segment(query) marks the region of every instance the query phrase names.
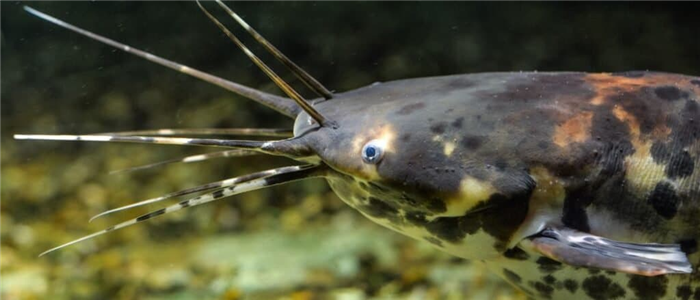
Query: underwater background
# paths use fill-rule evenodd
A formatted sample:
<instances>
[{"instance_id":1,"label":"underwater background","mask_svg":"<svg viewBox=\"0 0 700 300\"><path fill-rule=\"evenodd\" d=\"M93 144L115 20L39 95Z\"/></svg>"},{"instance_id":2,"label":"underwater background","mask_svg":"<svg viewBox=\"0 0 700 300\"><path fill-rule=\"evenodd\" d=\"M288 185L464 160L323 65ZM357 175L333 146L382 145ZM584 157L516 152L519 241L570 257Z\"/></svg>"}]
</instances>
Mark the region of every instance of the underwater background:
<instances>
[{"instance_id":1,"label":"underwater background","mask_svg":"<svg viewBox=\"0 0 700 300\"><path fill-rule=\"evenodd\" d=\"M522 295L476 264L447 255L373 223L343 204L319 178L244 194L159 218L36 258L44 250L162 206L154 205L111 215L88 223L90 217L105 210L188 187L269 168L295 164L287 159L263 156L218 159L200 163L170 165L156 169L110 175L110 171L213 150L197 147L59 142L13 141L12 133L91 133L163 128L243 127L256 128L291 128L293 121L260 105L219 88L146 61L35 18L21 9L26 4L73 24L152 53L248 86L282 94L191 2L1 2L1 135L0 292L2 299L359 299L371 298L446 299L525 299ZM700 26L697 3L626 3L328 2L237 2L228 4L277 47L330 89L340 92L381 81L415 77L498 71L576 71L603 72L653 70L700 76ZM308 99L314 96L211 2L205 5Z\"/></svg>"}]
</instances>

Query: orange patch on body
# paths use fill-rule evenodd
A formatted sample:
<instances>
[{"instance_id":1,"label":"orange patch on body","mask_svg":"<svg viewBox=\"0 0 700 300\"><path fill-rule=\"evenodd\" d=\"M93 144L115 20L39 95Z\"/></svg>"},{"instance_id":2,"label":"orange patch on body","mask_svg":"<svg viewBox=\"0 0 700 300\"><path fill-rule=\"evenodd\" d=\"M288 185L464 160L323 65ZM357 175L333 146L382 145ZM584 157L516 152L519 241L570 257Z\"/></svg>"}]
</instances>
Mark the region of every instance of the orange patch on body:
<instances>
[{"instance_id":1,"label":"orange patch on body","mask_svg":"<svg viewBox=\"0 0 700 300\"><path fill-rule=\"evenodd\" d=\"M630 114L620 106L616 105L613 110L613 114L614 114L616 118L628 125L631 134L633 139L639 138L640 134L640 127L639 123L635 117Z\"/></svg>"},{"instance_id":2,"label":"orange patch on body","mask_svg":"<svg viewBox=\"0 0 700 300\"><path fill-rule=\"evenodd\" d=\"M615 105L612 112L615 117L622 122L628 125L630 132L630 140L636 149L641 147L643 143L640 133L640 125L636 117L632 115L619 105Z\"/></svg>"},{"instance_id":3,"label":"orange patch on body","mask_svg":"<svg viewBox=\"0 0 700 300\"><path fill-rule=\"evenodd\" d=\"M690 82L691 77L676 74L652 73L636 78L630 78L622 76L615 76L609 73L586 74L585 81L592 86L597 95L591 99L590 103L594 105L601 105L605 103L607 98L627 92L634 92L643 88L653 88L661 86L675 86L683 90L698 93L700 89L696 89ZM641 141L640 125L637 119L623 108L616 105L612 112L618 119L624 122L629 126L632 137L633 143ZM665 139L672 130L661 121L651 132L651 137L658 139Z\"/></svg>"},{"instance_id":4,"label":"orange patch on body","mask_svg":"<svg viewBox=\"0 0 700 300\"><path fill-rule=\"evenodd\" d=\"M575 116L574 116L556 128L553 137L553 142L560 147L565 147L572 143L578 143L583 142L590 138L590 132L593 113L591 112L584 112Z\"/></svg>"},{"instance_id":5,"label":"orange patch on body","mask_svg":"<svg viewBox=\"0 0 700 300\"><path fill-rule=\"evenodd\" d=\"M634 145L642 139L640 125L636 117L627 112L622 106L616 105L613 109L613 113L616 118L629 126L632 141ZM671 130L669 127L664 124L658 124L651 133L651 136L657 139L664 139L670 134Z\"/></svg>"},{"instance_id":6,"label":"orange patch on body","mask_svg":"<svg viewBox=\"0 0 700 300\"><path fill-rule=\"evenodd\" d=\"M605 103L605 99L609 96L625 92L630 92L645 86L649 87L661 85L669 85L676 86L683 82L682 77L672 74L648 74L642 77L636 78L630 78L622 76L615 76L609 73L598 73L594 74L586 74L585 81L591 85L597 94L591 101L591 104L598 105Z\"/></svg>"}]
</instances>

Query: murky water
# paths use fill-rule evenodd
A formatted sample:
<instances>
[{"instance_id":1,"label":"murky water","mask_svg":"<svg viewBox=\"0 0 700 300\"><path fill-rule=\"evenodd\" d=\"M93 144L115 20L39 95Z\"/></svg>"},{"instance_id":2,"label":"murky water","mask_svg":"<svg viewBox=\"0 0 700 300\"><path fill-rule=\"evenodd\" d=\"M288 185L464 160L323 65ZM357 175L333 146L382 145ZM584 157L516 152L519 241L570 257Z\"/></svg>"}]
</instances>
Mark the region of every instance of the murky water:
<instances>
[{"instance_id":1,"label":"murky water","mask_svg":"<svg viewBox=\"0 0 700 300\"><path fill-rule=\"evenodd\" d=\"M43 250L159 207L154 206L121 213L88 223L87 219L101 211L199 184L292 163L284 159L261 156L179 165L132 173L109 175L112 170L213 150L189 147L13 141L12 133L88 133L163 128L240 127L291 127L292 121L268 109L206 83L150 63L32 17L22 10L23 3L2 2L2 127L1 296L5 299L135 299L210 298L309 299L344 296L348 299L410 297L415 299L514 298L524 297L474 264L453 258L375 225L342 204L321 179L250 193L177 213L38 258ZM700 75L700 28L691 9L655 4L409 3L312 3L231 3L246 20L285 53L331 89L345 91L378 81L469 72L536 70L616 71L644 69ZM153 53L256 88L279 93L269 80L189 2L106 3L92 2L49 3L37 2L29 5L74 24ZM313 95L259 47L252 48L309 98ZM228 22L251 46L255 43L232 22ZM213 3L208 5L221 19L226 18Z\"/></svg>"}]
</instances>

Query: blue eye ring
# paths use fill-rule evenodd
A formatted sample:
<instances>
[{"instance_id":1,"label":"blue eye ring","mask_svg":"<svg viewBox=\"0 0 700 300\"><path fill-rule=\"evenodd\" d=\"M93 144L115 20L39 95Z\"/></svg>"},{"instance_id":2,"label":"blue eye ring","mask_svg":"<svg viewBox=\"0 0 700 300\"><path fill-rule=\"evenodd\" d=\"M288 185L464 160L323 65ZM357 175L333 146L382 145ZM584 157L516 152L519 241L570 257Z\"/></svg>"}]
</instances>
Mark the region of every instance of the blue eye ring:
<instances>
[{"instance_id":1,"label":"blue eye ring","mask_svg":"<svg viewBox=\"0 0 700 300\"><path fill-rule=\"evenodd\" d=\"M371 164L376 164L383 158L384 150L379 140L372 140L364 145L361 151L362 160L366 163Z\"/></svg>"}]
</instances>

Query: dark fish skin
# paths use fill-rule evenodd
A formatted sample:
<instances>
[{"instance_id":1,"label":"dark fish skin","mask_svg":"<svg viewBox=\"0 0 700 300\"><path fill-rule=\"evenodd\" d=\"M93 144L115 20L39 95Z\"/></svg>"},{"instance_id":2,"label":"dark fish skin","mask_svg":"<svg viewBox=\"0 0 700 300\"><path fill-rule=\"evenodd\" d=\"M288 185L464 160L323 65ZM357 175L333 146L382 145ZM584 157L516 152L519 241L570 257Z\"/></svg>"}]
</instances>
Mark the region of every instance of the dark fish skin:
<instances>
[{"instance_id":1,"label":"dark fish skin","mask_svg":"<svg viewBox=\"0 0 700 300\"><path fill-rule=\"evenodd\" d=\"M318 111L339 123L339 129L322 128L312 129L306 116L299 117L295 129L296 134L307 132L307 142L324 162L338 172L329 181L330 185L343 200L373 220L390 228L427 241L452 254L467 258L497 261L509 261L507 255L520 240L535 233L540 224L554 224L616 240L632 242L680 244L696 268L699 261L694 253L700 232L700 78L675 74L651 72L601 73L597 74L568 72L536 73L519 72L471 74L402 80L378 84L337 95L334 99L316 104ZM567 289L563 278L559 278L561 291L575 290L584 299L631 299L645 293L641 276L616 273L590 279L589 270L564 266L571 278ZM381 164L369 167L354 155L366 142L379 137L386 139L388 152ZM530 255L525 264L499 273L510 282L550 274L538 269L537 261L547 257ZM652 278L668 278L660 288L668 295L686 287L681 282L696 284L691 275L667 275ZM533 281L518 286L537 298L551 298L558 291ZM597 291L606 287L611 290L601 298Z\"/></svg>"}]
</instances>

